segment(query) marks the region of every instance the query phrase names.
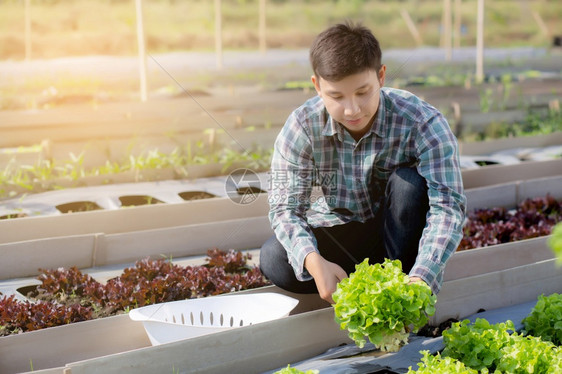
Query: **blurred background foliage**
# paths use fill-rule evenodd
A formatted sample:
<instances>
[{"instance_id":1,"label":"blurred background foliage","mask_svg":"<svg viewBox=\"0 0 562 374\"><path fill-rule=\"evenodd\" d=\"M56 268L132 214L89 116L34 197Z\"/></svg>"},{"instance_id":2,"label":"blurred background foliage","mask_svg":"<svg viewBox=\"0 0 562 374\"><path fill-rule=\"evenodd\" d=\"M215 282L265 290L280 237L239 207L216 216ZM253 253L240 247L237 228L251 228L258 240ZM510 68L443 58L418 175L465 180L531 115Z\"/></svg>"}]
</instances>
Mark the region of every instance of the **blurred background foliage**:
<instances>
[{"instance_id":1,"label":"blurred background foliage","mask_svg":"<svg viewBox=\"0 0 562 374\"><path fill-rule=\"evenodd\" d=\"M381 41L383 48L412 48L416 45L400 12L405 8L416 25L426 46L440 46L443 0L404 0L400 1L346 0L266 0L267 48L308 48L313 37L328 25L348 19L359 21L372 28ZM30 0L32 44L33 58L48 58L83 55L132 55L136 53L135 5L133 0ZM143 0L145 30L148 51L155 53L192 50L211 51L214 47L214 0ZM561 32L562 0L487 0L486 4L485 27L485 42L487 47L549 46L553 35ZM258 18L259 0L222 0L223 42L224 49L251 50L257 49L259 43ZM25 54L24 45L24 0L0 0L0 59L23 59ZM461 0L461 46L475 46L476 0ZM551 35L545 35L532 13L539 15Z\"/></svg>"}]
</instances>

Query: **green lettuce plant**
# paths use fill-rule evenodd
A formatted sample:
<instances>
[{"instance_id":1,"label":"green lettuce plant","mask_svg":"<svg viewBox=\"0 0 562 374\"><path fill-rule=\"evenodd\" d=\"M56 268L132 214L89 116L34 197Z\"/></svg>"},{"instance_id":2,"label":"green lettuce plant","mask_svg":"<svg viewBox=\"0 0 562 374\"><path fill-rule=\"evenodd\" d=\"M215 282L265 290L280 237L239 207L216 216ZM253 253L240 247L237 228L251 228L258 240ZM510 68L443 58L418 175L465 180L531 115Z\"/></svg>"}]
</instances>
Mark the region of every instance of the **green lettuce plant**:
<instances>
[{"instance_id":1,"label":"green lettuce plant","mask_svg":"<svg viewBox=\"0 0 562 374\"><path fill-rule=\"evenodd\" d=\"M429 316L434 315L436 298L432 293L430 287L423 282L410 283L409 277L402 270L401 262L397 260L392 261L387 259L384 263L380 264L369 265L367 258L362 263L356 266L356 271L339 283L333 295L335 318L341 329L347 329L350 337L361 349L366 344L366 336L375 346L383 351L395 352L399 350L401 346L407 343L410 332L416 332L428 322Z\"/></svg>"},{"instance_id":2,"label":"green lettuce plant","mask_svg":"<svg viewBox=\"0 0 562 374\"><path fill-rule=\"evenodd\" d=\"M407 374L434 374L438 373L457 374L478 374L478 371L465 366L462 362L450 357L443 357L438 353L435 355L431 355L428 350L420 351L423 356L420 363L418 363L418 369L414 371L410 365Z\"/></svg>"},{"instance_id":3,"label":"green lettuce plant","mask_svg":"<svg viewBox=\"0 0 562 374\"><path fill-rule=\"evenodd\" d=\"M320 372L317 370L312 370L302 371L296 368L292 368L289 364L287 367L275 372L274 374L317 374Z\"/></svg>"},{"instance_id":4,"label":"green lettuce plant","mask_svg":"<svg viewBox=\"0 0 562 374\"><path fill-rule=\"evenodd\" d=\"M557 258L557 264L562 267L562 221L552 228L552 235L549 239L548 243L550 247L556 256Z\"/></svg>"},{"instance_id":5,"label":"green lettuce plant","mask_svg":"<svg viewBox=\"0 0 562 374\"><path fill-rule=\"evenodd\" d=\"M537 302L529 315L523 319L524 329L522 332L525 335L530 335L541 338L542 340L549 341L556 345L562 345L562 294L555 293L548 296L540 295Z\"/></svg>"},{"instance_id":6,"label":"green lettuce plant","mask_svg":"<svg viewBox=\"0 0 562 374\"><path fill-rule=\"evenodd\" d=\"M477 370L481 370L485 368L494 369L499 363L503 355L502 349L512 343L513 339L511 333L515 331L513 322L509 320L504 323L490 324L486 319L478 318L472 325L468 319L452 324L451 328L443 332L443 341L446 347L441 354L445 357L450 357L458 360L462 362L467 366Z\"/></svg>"},{"instance_id":7,"label":"green lettuce plant","mask_svg":"<svg viewBox=\"0 0 562 374\"><path fill-rule=\"evenodd\" d=\"M502 348L502 356L497 366L496 370L502 373L525 374L529 373L556 374L562 373L562 351L560 347L556 347L550 342L545 341L538 337L532 336L525 336L514 334L514 338L511 344Z\"/></svg>"}]
</instances>

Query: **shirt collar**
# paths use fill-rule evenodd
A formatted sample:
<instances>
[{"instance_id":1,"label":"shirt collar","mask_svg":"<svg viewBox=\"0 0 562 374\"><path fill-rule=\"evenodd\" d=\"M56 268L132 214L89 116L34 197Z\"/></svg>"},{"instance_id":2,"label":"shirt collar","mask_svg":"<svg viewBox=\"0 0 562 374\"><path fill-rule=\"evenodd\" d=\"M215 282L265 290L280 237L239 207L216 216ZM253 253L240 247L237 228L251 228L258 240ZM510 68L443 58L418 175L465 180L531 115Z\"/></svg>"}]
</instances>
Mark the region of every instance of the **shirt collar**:
<instances>
[{"instance_id":1,"label":"shirt collar","mask_svg":"<svg viewBox=\"0 0 562 374\"><path fill-rule=\"evenodd\" d=\"M342 141L343 139L343 127L329 115L329 113L324 109L326 116L327 119L323 129L322 134L324 136L333 136L337 134L339 140Z\"/></svg>"},{"instance_id":2,"label":"shirt collar","mask_svg":"<svg viewBox=\"0 0 562 374\"><path fill-rule=\"evenodd\" d=\"M385 137L386 117L386 93L383 87L381 87L380 91L379 106L371 127L369 132L373 133L381 137Z\"/></svg>"}]
</instances>

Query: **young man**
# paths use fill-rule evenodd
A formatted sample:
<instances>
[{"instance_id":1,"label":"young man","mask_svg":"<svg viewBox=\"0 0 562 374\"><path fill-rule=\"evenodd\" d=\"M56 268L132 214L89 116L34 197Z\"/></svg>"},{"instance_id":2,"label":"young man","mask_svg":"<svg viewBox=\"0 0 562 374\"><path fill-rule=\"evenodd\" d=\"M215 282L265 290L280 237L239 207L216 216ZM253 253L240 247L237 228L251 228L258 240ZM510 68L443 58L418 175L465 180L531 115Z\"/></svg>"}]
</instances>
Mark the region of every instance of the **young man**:
<instances>
[{"instance_id":1,"label":"young man","mask_svg":"<svg viewBox=\"0 0 562 374\"><path fill-rule=\"evenodd\" d=\"M355 270L355 265L368 258L371 263L381 262L386 258L401 260L405 272L409 274L411 281L425 281L436 294L441 286L445 264L461 241L466 201L463 190L458 155L458 144L444 116L435 108L408 92L384 87L386 67L382 63L379 43L370 30L360 25L340 24L329 28L317 36L310 49L310 60L314 74L311 78L318 95L308 100L291 114L276 140L270 175L270 219L275 235L263 245L260 255L260 267L265 276L281 288L298 293L319 293L324 300L333 303L332 295L339 281ZM321 196L311 194L313 186L321 186Z\"/></svg>"}]
</instances>

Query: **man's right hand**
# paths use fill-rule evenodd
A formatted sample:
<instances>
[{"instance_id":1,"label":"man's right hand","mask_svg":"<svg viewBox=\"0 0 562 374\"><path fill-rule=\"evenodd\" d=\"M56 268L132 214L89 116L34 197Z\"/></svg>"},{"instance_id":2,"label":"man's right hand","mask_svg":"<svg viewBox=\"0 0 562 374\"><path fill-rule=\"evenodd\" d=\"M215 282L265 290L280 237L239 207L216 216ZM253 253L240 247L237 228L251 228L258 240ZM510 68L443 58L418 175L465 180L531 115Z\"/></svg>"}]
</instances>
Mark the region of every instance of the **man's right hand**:
<instances>
[{"instance_id":1,"label":"man's right hand","mask_svg":"<svg viewBox=\"0 0 562 374\"><path fill-rule=\"evenodd\" d=\"M332 294L336 291L337 285L341 280L347 277L347 273L337 264L326 260L318 252L313 252L306 256L304 265L315 281L320 297L331 304L335 304L332 298Z\"/></svg>"}]
</instances>

